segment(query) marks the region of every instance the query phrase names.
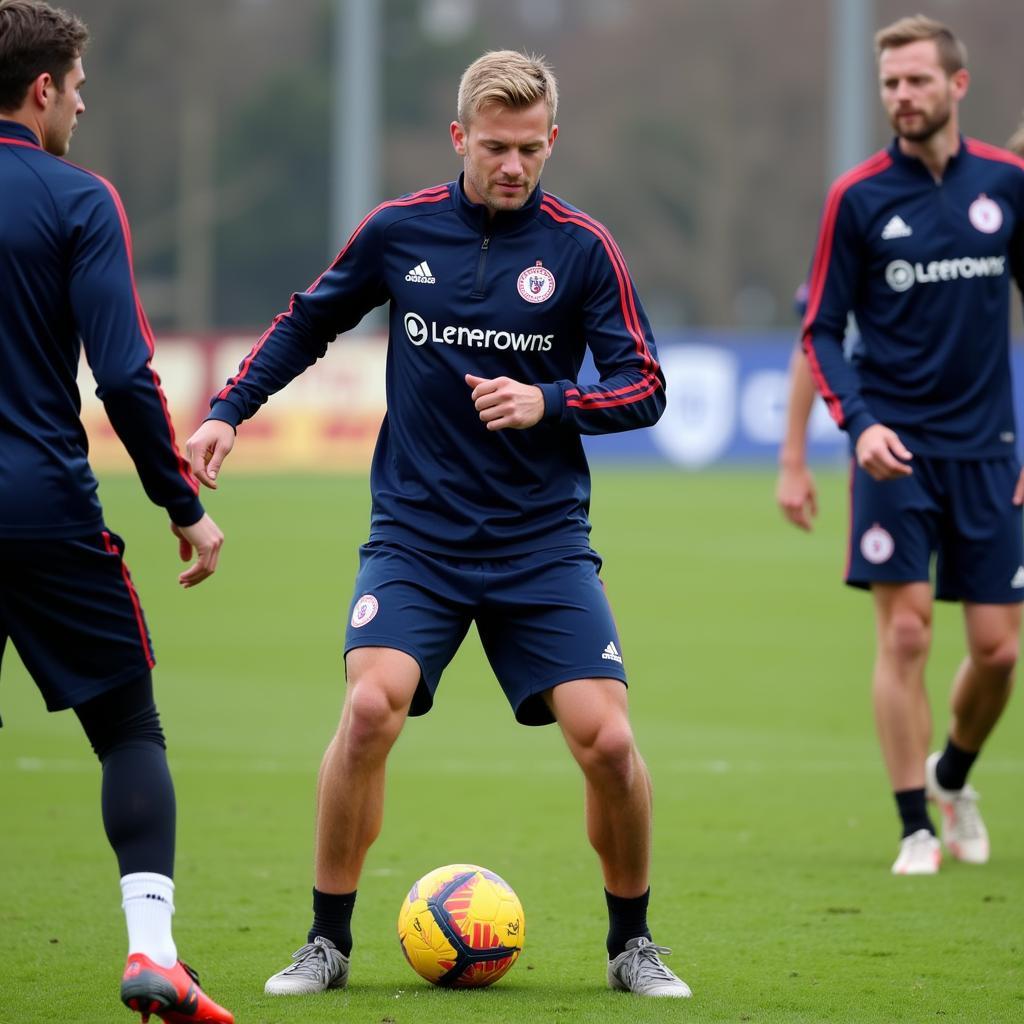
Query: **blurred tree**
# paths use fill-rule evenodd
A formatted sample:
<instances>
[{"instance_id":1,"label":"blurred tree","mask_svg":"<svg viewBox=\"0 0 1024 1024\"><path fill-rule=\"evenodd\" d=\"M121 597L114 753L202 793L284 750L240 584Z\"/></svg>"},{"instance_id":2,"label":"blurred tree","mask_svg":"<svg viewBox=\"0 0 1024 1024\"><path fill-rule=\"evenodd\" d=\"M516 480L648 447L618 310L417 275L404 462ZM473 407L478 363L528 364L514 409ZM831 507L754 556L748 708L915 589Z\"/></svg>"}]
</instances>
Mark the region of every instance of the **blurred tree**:
<instances>
[{"instance_id":1,"label":"blurred tree","mask_svg":"<svg viewBox=\"0 0 1024 1024\"><path fill-rule=\"evenodd\" d=\"M290 291L303 289L323 270L327 239L330 101L329 46L325 8L322 12L317 46L305 61L283 70L261 84L236 111L221 135L217 179L221 189L229 189L232 182L248 182L233 210L220 217L217 233L217 319L220 324L239 326L265 323L287 306Z\"/></svg>"}]
</instances>

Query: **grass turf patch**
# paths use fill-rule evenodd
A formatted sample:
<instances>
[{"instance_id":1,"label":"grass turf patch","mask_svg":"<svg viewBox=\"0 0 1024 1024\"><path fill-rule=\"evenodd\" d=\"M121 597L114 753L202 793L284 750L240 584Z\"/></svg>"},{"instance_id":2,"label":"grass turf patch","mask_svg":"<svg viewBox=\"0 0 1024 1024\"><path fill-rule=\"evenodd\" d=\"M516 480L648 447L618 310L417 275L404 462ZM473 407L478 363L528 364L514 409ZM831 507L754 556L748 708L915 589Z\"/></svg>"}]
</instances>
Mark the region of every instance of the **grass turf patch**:
<instances>
[{"instance_id":1,"label":"grass turf patch","mask_svg":"<svg viewBox=\"0 0 1024 1024\"><path fill-rule=\"evenodd\" d=\"M899 828L873 731L869 687L874 638L870 598L842 586L847 485L839 474L821 474L822 519L809 537L786 525L773 507L771 475L751 471L695 475L601 470L595 473L594 538L621 633L635 732L655 783L655 824L651 916L655 940L675 949L668 963L695 989L693 1001L642 1001L604 988L605 915L599 868L583 834L582 781L556 730L517 727L472 633L445 676L432 714L410 722L392 754L383 834L369 855L354 918L356 944L350 989L320 997L266 998L261 985L303 941L310 917L314 788L321 752L334 729L343 694L341 641L369 504L365 479L226 478L207 505L228 536L217 577L189 593L176 588L176 544L134 480L111 477L101 485L109 524L128 540L126 557L143 598L159 663L154 676L179 802L175 934L182 957L198 968L210 995L233 1009L240 1023L347 1021L411 1024L430 1018L474 1022L663 1020L784 1022L1015 1021L1024 1015L1024 822L1024 717L1013 703L973 775L992 836L993 861L982 869L947 861L937 878L892 878ZM116 999L125 946L115 864L99 823L99 770L73 714L49 715L9 645L0 690L0 784L5 797L0 849L0 1022L128 1020ZM431 868L455 860L491 866L516 888L526 911L526 945L518 964L493 990L463 993L433 990L404 964L394 928L399 906L411 882ZM964 646L958 608L939 606L929 671L939 744L950 682Z\"/></svg>"}]
</instances>

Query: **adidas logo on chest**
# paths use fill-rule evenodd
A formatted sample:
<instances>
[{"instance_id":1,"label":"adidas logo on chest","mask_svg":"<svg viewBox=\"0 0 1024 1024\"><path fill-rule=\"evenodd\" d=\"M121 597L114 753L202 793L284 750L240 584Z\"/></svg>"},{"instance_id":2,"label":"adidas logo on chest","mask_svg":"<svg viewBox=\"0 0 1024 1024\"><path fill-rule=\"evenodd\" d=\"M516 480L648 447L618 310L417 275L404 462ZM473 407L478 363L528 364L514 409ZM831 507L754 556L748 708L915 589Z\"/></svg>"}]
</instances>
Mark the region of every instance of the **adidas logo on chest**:
<instances>
[{"instance_id":1,"label":"adidas logo on chest","mask_svg":"<svg viewBox=\"0 0 1024 1024\"><path fill-rule=\"evenodd\" d=\"M436 279L426 261L423 261L411 269L404 277L407 282L433 285L436 283Z\"/></svg>"},{"instance_id":2,"label":"adidas logo on chest","mask_svg":"<svg viewBox=\"0 0 1024 1024\"><path fill-rule=\"evenodd\" d=\"M913 234L912 230L908 224L898 215L894 215L886 224L881 233L882 240L889 240L908 237Z\"/></svg>"}]
</instances>

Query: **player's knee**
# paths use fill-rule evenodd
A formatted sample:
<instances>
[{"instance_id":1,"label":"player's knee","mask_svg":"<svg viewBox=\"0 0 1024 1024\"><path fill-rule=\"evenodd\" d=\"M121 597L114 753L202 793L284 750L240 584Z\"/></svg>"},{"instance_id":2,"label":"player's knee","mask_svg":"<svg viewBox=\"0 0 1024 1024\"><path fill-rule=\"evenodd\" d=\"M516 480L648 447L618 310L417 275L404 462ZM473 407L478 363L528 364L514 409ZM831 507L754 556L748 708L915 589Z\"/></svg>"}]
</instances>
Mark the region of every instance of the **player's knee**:
<instances>
[{"instance_id":1,"label":"player's knee","mask_svg":"<svg viewBox=\"0 0 1024 1024\"><path fill-rule=\"evenodd\" d=\"M351 686L342 719L341 730L350 756L360 757L382 748L388 749L400 732L404 719L403 709L395 706L386 689L365 679L357 685Z\"/></svg>"},{"instance_id":2,"label":"player's knee","mask_svg":"<svg viewBox=\"0 0 1024 1024\"><path fill-rule=\"evenodd\" d=\"M927 655L931 641L931 623L913 612L895 614L885 629L882 640L888 653L901 661L915 661Z\"/></svg>"},{"instance_id":3,"label":"player's knee","mask_svg":"<svg viewBox=\"0 0 1024 1024\"><path fill-rule=\"evenodd\" d=\"M596 731L590 743L583 748L580 759L582 768L586 773L627 782L631 778L635 764L635 746L632 732L626 722L615 722L606 725Z\"/></svg>"},{"instance_id":4,"label":"player's knee","mask_svg":"<svg viewBox=\"0 0 1024 1024\"><path fill-rule=\"evenodd\" d=\"M972 659L977 667L988 675L1003 679L1008 686L1018 661L1019 649L1019 643L1016 635L987 644L975 645L972 650Z\"/></svg>"},{"instance_id":5,"label":"player's knee","mask_svg":"<svg viewBox=\"0 0 1024 1024\"><path fill-rule=\"evenodd\" d=\"M164 749L166 745L163 731L153 697L151 680L148 673L144 677L108 691L78 706L74 709L97 757L102 764L116 749L149 744Z\"/></svg>"}]
</instances>

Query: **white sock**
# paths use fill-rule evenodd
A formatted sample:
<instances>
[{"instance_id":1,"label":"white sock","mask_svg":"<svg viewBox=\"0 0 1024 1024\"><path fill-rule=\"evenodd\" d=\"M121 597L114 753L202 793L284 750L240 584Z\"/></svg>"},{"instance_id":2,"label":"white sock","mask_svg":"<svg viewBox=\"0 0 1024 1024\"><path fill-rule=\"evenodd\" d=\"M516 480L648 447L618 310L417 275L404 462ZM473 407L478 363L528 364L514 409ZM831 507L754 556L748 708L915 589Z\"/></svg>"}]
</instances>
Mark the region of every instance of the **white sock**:
<instances>
[{"instance_id":1,"label":"white sock","mask_svg":"<svg viewBox=\"0 0 1024 1024\"><path fill-rule=\"evenodd\" d=\"M129 946L128 954L141 953L149 957L154 963L166 968L172 967L177 961L177 953L171 930L171 920L174 910L173 902L174 882L168 877L157 873L138 872L121 877L122 903L126 918Z\"/></svg>"}]
</instances>

